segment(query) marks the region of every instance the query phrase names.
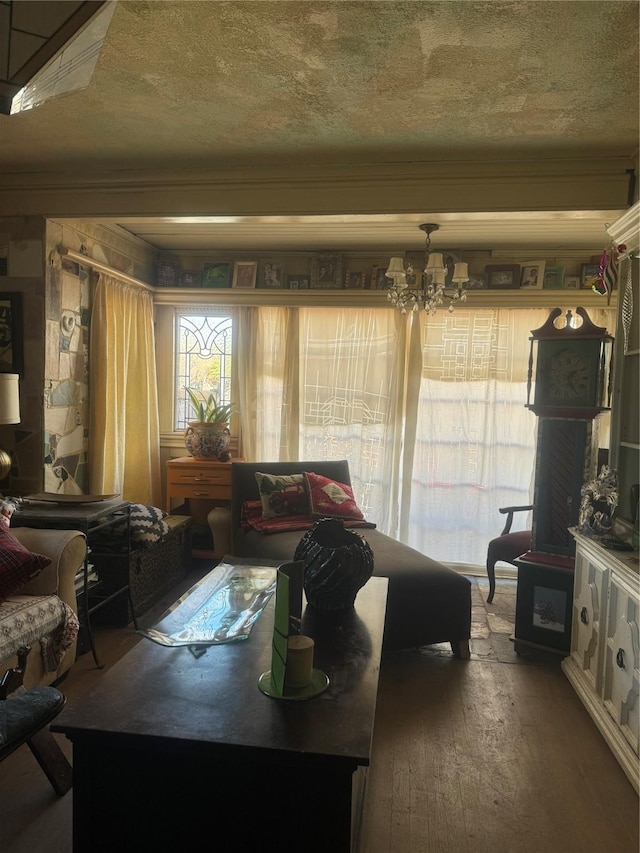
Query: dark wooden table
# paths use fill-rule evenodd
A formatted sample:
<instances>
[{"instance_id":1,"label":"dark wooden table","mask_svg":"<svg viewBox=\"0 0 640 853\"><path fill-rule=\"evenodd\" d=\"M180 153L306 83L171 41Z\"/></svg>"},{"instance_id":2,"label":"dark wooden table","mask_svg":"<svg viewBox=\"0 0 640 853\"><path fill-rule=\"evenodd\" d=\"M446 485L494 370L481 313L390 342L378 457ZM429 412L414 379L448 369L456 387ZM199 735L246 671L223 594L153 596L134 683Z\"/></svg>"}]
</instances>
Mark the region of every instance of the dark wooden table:
<instances>
[{"instance_id":1,"label":"dark wooden table","mask_svg":"<svg viewBox=\"0 0 640 853\"><path fill-rule=\"evenodd\" d=\"M73 851L84 853L122 849L163 850L211 849L241 851L286 851L328 853L351 850L358 809L354 790L370 760L388 580L374 577L359 591L353 611L323 618L306 609L301 630L315 639L314 666L329 675L330 685L322 695L307 701L288 701L269 698L258 689L259 676L270 668L274 597L245 641L213 646L197 659L187 648L167 648L144 639L104 676L97 688L66 708L51 727L73 741Z\"/></svg>"}]
</instances>

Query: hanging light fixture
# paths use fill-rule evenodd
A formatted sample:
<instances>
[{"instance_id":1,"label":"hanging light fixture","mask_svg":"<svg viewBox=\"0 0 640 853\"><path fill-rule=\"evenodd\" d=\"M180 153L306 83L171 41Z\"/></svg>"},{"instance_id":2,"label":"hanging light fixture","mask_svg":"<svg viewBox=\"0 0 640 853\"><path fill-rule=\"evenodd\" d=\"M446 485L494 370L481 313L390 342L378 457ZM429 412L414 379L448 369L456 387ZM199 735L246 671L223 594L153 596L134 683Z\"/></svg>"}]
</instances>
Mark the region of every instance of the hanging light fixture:
<instances>
[{"instance_id":1,"label":"hanging light fixture","mask_svg":"<svg viewBox=\"0 0 640 853\"><path fill-rule=\"evenodd\" d=\"M421 309L432 315L440 305L444 305L445 299L449 301L448 311L452 312L457 301L466 302L467 294L463 286L469 279L467 263L455 263L452 279L454 288L446 288L447 267L443 264L443 253L430 252L431 234L439 229L438 224L423 224L418 227L426 233L425 264L424 272L415 273L412 263L405 268L403 258L399 257L391 258L385 275L393 281L388 290L388 300L404 314L410 309L415 312Z\"/></svg>"}]
</instances>

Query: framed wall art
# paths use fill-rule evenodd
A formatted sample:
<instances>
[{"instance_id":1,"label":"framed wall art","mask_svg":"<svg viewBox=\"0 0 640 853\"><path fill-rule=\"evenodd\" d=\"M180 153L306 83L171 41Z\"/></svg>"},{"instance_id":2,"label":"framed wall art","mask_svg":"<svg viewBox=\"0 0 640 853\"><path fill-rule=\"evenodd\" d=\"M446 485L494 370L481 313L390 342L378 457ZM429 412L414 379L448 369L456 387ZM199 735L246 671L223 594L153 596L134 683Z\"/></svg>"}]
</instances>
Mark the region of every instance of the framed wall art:
<instances>
[{"instance_id":1,"label":"framed wall art","mask_svg":"<svg viewBox=\"0 0 640 853\"><path fill-rule=\"evenodd\" d=\"M386 290L393 284L393 280L386 276L386 272L388 265L382 266L374 266L372 270L371 281L371 289L376 290Z\"/></svg>"},{"instance_id":2,"label":"framed wall art","mask_svg":"<svg viewBox=\"0 0 640 853\"><path fill-rule=\"evenodd\" d=\"M228 288L231 283L231 272L232 266L231 262L218 262L205 265L203 273L203 286L210 288Z\"/></svg>"},{"instance_id":3,"label":"framed wall art","mask_svg":"<svg viewBox=\"0 0 640 853\"><path fill-rule=\"evenodd\" d=\"M544 275L543 286L544 289L562 289L565 287L564 282L564 266L551 266L546 268Z\"/></svg>"},{"instance_id":4,"label":"framed wall art","mask_svg":"<svg viewBox=\"0 0 640 853\"><path fill-rule=\"evenodd\" d=\"M545 261L531 261L525 262L521 265L520 287L531 289L541 289L543 285L545 270Z\"/></svg>"},{"instance_id":5,"label":"framed wall art","mask_svg":"<svg viewBox=\"0 0 640 853\"><path fill-rule=\"evenodd\" d=\"M581 265L581 287L584 288L591 289L593 285L597 282L600 272L600 268L598 263L587 263Z\"/></svg>"},{"instance_id":6,"label":"framed wall art","mask_svg":"<svg viewBox=\"0 0 640 853\"><path fill-rule=\"evenodd\" d=\"M516 289L520 287L520 282L521 278L520 273L521 270L520 265L486 265L485 270L487 278L487 287L490 289Z\"/></svg>"},{"instance_id":7,"label":"framed wall art","mask_svg":"<svg viewBox=\"0 0 640 853\"><path fill-rule=\"evenodd\" d=\"M565 288L570 289L580 289L580 277L575 275L571 276L566 276L564 280Z\"/></svg>"},{"instance_id":8,"label":"framed wall art","mask_svg":"<svg viewBox=\"0 0 640 853\"><path fill-rule=\"evenodd\" d=\"M363 289L365 285L365 273L364 269L359 271L347 271L345 274L344 287L348 289Z\"/></svg>"},{"instance_id":9,"label":"framed wall art","mask_svg":"<svg viewBox=\"0 0 640 853\"><path fill-rule=\"evenodd\" d=\"M266 262L263 267L261 281L261 287L273 289L280 289L284 287L283 280L284 282L283 275L282 265L276 262Z\"/></svg>"},{"instance_id":10,"label":"framed wall art","mask_svg":"<svg viewBox=\"0 0 640 853\"><path fill-rule=\"evenodd\" d=\"M237 288L255 288L257 275L257 269L258 265L257 261L237 261L234 265L234 270L233 274L232 287Z\"/></svg>"},{"instance_id":11,"label":"framed wall art","mask_svg":"<svg viewBox=\"0 0 640 853\"><path fill-rule=\"evenodd\" d=\"M469 279L465 286L465 289L483 289L487 287L487 278L485 273L469 273Z\"/></svg>"},{"instance_id":12,"label":"framed wall art","mask_svg":"<svg viewBox=\"0 0 640 853\"><path fill-rule=\"evenodd\" d=\"M341 263L341 257L338 255L327 254L318 256L314 259L312 273L311 284L312 288L338 288L342 286Z\"/></svg>"},{"instance_id":13,"label":"framed wall art","mask_svg":"<svg viewBox=\"0 0 640 853\"><path fill-rule=\"evenodd\" d=\"M24 373L23 352L23 329L22 306L22 293L15 292L11 293L0 294L0 373L16 373L22 378Z\"/></svg>"}]
</instances>

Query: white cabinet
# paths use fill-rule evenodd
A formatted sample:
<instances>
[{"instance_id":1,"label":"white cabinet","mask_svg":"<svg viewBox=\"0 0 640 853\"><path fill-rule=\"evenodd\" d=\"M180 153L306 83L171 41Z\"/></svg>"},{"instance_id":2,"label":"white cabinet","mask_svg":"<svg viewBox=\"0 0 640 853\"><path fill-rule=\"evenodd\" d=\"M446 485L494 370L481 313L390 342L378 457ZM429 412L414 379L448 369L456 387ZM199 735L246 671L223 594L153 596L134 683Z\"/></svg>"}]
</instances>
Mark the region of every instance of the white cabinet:
<instances>
[{"instance_id":1,"label":"white cabinet","mask_svg":"<svg viewBox=\"0 0 640 853\"><path fill-rule=\"evenodd\" d=\"M640 791L640 764L638 756L640 733L640 699L639 695L640 673L640 578L637 552L617 552L604 549L596 541L575 531L576 551L571 648L570 654L562 663L563 670L629 778L636 791Z\"/></svg>"}]
</instances>

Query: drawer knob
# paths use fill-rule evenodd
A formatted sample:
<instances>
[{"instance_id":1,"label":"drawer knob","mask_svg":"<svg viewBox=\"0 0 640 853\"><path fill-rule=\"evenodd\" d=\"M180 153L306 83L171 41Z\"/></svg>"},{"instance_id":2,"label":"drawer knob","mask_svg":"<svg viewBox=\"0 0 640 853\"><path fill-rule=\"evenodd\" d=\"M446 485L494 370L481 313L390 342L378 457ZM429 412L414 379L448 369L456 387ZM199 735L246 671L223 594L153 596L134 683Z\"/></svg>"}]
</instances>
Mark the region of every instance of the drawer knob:
<instances>
[{"instance_id":1,"label":"drawer knob","mask_svg":"<svg viewBox=\"0 0 640 853\"><path fill-rule=\"evenodd\" d=\"M587 625L589 620L588 617L588 611L586 607L581 608L580 617L581 622L585 625Z\"/></svg>"},{"instance_id":2,"label":"drawer knob","mask_svg":"<svg viewBox=\"0 0 640 853\"><path fill-rule=\"evenodd\" d=\"M624 669L625 667L625 654L623 649L619 648L616 655L616 663L619 668Z\"/></svg>"}]
</instances>

